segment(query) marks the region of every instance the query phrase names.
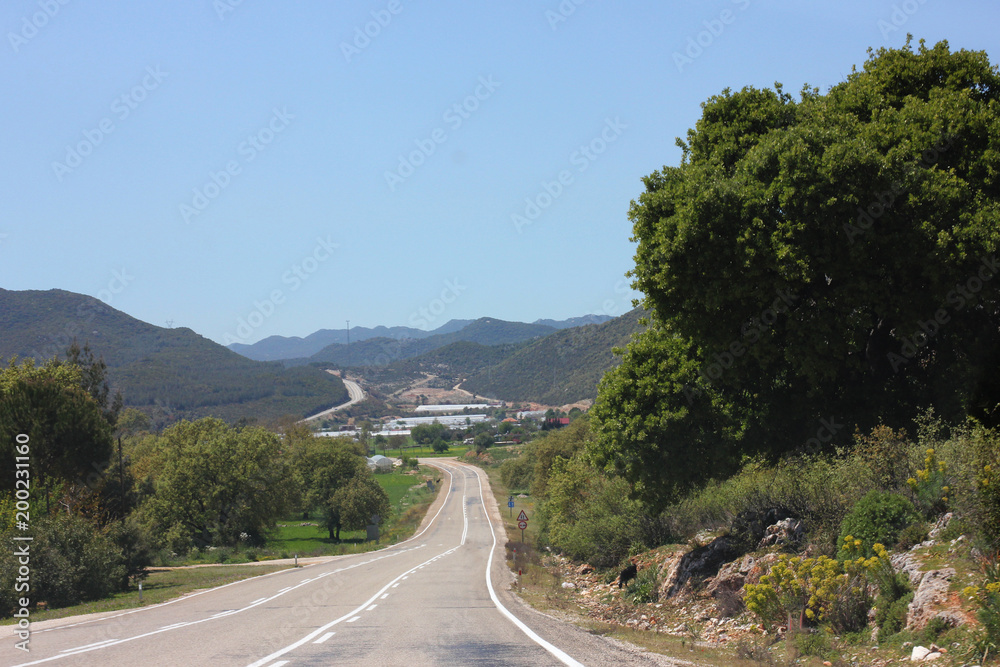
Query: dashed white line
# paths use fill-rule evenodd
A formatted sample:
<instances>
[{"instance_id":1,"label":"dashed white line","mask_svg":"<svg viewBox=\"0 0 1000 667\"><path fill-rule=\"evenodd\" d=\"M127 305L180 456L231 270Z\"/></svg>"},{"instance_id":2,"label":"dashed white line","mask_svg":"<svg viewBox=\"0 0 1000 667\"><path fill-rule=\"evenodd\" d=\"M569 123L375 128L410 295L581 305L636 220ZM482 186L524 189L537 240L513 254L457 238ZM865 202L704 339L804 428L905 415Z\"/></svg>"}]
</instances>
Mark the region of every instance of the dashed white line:
<instances>
[{"instance_id":1,"label":"dashed white line","mask_svg":"<svg viewBox=\"0 0 1000 667\"><path fill-rule=\"evenodd\" d=\"M116 639L109 639L90 644L61 651L63 653L96 647L112 642L117 641Z\"/></svg>"},{"instance_id":2,"label":"dashed white line","mask_svg":"<svg viewBox=\"0 0 1000 667\"><path fill-rule=\"evenodd\" d=\"M351 623L356 621L360 619L362 617L358 616L356 616L352 618L347 620L348 623Z\"/></svg>"},{"instance_id":3,"label":"dashed white line","mask_svg":"<svg viewBox=\"0 0 1000 667\"><path fill-rule=\"evenodd\" d=\"M320 638L313 642L315 644L320 644L324 643L330 639L331 637L335 635L335 632L328 632L320 637Z\"/></svg>"},{"instance_id":4,"label":"dashed white line","mask_svg":"<svg viewBox=\"0 0 1000 667\"><path fill-rule=\"evenodd\" d=\"M389 593L386 593L382 595L380 599L386 599L389 595Z\"/></svg>"},{"instance_id":5,"label":"dashed white line","mask_svg":"<svg viewBox=\"0 0 1000 667\"><path fill-rule=\"evenodd\" d=\"M366 611L370 611L374 610L377 606L377 604L371 604L366 610Z\"/></svg>"}]
</instances>

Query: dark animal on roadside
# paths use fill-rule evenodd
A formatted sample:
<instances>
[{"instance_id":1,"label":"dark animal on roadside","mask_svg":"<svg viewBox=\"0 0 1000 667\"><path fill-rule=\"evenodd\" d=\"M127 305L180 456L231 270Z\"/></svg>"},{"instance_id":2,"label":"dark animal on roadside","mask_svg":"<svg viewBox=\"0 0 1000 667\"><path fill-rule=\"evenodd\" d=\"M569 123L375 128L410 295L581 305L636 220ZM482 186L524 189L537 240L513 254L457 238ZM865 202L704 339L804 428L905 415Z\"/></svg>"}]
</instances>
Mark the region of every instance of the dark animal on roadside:
<instances>
[{"instance_id":1,"label":"dark animal on roadside","mask_svg":"<svg viewBox=\"0 0 1000 667\"><path fill-rule=\"evenodd\" d=\"M636 578L637 574L637 567L635 564L631 564L622 570L619 576L618 586L621 590L629 581Z\"/></svg>"}]
</instances>

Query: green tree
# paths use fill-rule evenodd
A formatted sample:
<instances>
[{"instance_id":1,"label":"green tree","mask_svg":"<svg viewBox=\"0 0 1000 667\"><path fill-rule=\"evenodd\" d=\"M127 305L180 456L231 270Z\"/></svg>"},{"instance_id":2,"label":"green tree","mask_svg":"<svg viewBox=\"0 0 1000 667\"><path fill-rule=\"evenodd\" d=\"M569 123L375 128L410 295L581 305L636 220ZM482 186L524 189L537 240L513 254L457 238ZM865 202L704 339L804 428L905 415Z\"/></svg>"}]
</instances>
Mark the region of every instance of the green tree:
<instances>
[{"instance_id":1,"label":"green tree","mask_svg":"<svg viewBox=\"0 0 1000 667\"><path fill-rule=\"evenodd\" d=\"M331 538L340 541L340 529L360 530L370 523L373 516L379 516L379 525L387 519L390 509L388 497L386 493L366 468L365 473L354 477L334 493L327 502L325 518Z\"/></svg>"},{"instance_id":2,"label":"green tree","mask_svg":"<svg viewBox=\"0 0 1000 667\"><path fill-rule=\"evenodd\" d=\"M319 438L310 465L310 469L307 475L306 506L309 510L323 507L334 493L356 477L365 475L368 471L366 458L356 444L337 442L332 438Z\"/></svg>"},{"instance_id":3,"label":"green tree","mask_svg":"<svg viewBox=\"0 0 1000 667\"><path fill-rule=\"evenodd\" d=\"M13 460L13 448L19 435L28 436L32 463L32 482L45 491L46 503L55 485L71 482L107 465L112 452L111 428L95 400L80 386L81 376L79 368L54 361L38 368L29 360L18 366L12 361L6 369L0 370L0 451L9 462ZM0 491L14 490L14 475L8 475L0 483Z\"/></svg>"},{"instance_id":4,"label":"green tree","mask_svg":"<svg viewBox=\"0 0 1000 667\"><path fill-rule=\"evenodd\" d=\"M651 327L629 346L621 366L603 380L595 413L599 422L592 460L621 472L647 497L660 499L683 487L731 470L744 454L776 455L827 442L848 445L856 426L866 433L883 418L887 424L906 425L920 405L935 404L945 420L959 419L969 414L996 421L1000 384L991 370L1000 362L1000 305L995 254L1000 236L1000 78L984 52L951 51L945 41L929 49L921 42L919 48L881 49L826 94L806 87L797 101L780 89L725 91L704 103L702 117L682 143L682 164L651 173L630 212L637 249L633 285L643 292Z\"/></svg>"},{"instance_id":5,"label":"green tree","mask_svg":"<svg viewBox=\"0 0 1000 667\"><path fill-rule=\"evenodd\" d=\"M107 365L102 358L95 358L88 343L81 349L75 339L66 351L67 363L79 367L81 374L81 387L90 394L101 409L105 418L112 427L116 426L118 418L123 406L123 396L119 390L112 394L107 373Z\"/></svg>"},{"instance_id":6,"label":"green tree","mask_svg":"<svg viewBox=\"0 0 1000 667\"><path fill-rule=\"evenodd\" d=\"M218 419L205 418L192 422L185 421L165 430L159 440L156 471L153 480L155 492L144 504L140 510L158 535L170 534L199 546L236 544L245 532L253 542L259 542L286 507L289 477L281 443L275 435L260 427L233 428Z\"/></svg>"},{"instance_id":7,"label":"green tree","mask_svg":"<svg viewBox=\"0 0 1000 667\"><path fill-rule=\"evenodd\" d=\"M419 424L413 427L411 434L412 439L419 445L429 445L438 440L447 440L449 435L447 426L435 421L433 423L427 424Z\"/></svg>"},{"instance_id":8,"label":"green tree","mask_svg":"<svg viewBox=\"0 0 1000 667\"><path fill-rule=\"evenodd\" d=\"M473 444L476 452L481 453L493 446L494 442L493 437L488 433L479 433L475 438Z\"/></svg>"}]
</instances>

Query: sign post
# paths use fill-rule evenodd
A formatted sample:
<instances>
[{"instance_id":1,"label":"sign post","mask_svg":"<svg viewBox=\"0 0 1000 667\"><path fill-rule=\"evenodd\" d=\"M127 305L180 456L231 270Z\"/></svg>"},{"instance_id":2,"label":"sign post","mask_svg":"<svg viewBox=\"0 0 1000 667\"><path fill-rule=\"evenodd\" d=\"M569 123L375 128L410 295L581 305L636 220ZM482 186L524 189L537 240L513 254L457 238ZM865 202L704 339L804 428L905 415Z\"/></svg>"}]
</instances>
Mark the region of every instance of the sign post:
<instances>
[{"instance_id":1,"label":"sign post","mask_svg":"<svg viewBox=\"0 0 1000 667\"><path fill-rule=\"evenodd\" d=\"M514 503L513 496L509 496L508 505L510 509L510 515L512 518L512 512L514 505Z\"/></svg>"},{"instance_id":2,"label":"sign post","mask_svg":"<svg viewBox=\"0 0 1000 667\"><path fill-rule=\"evenodd\" d=\"M519 514L518 519L518 526L521 531L522 544L524 544L524 530L527 528L528 518L523 509Z\"/></svg>"}]
</instances>

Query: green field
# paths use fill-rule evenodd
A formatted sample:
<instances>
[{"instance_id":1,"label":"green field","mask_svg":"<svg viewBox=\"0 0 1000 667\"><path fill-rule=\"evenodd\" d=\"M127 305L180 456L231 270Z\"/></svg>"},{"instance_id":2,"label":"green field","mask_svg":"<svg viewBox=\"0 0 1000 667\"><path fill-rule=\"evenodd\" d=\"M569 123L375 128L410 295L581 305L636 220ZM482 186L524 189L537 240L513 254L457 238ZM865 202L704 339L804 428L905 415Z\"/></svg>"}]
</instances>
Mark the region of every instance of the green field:
<instances>
[{"instance_id":1,"label":"green field","mask_svg":"<svg viewBox=\"0 0 1000 667\"><path fill-rule=\"evenodd\" d=\"M405 539L417 526L435 496L426 486L426 480L439 478L437 471L422 466L417 475L397 472L374 475L376 479L388 495L392 512L383 525L379 542L383 545ZM322 518L317 514L303 520L299 517L289 518L278 522L278 528L274 537L267 542L266 550L280 556L308 556L331 555L369 550L378 546L372 543L365 543L366 531L341 531L341 542L337 543L330 539L328 531L322 526Z\"/></svg>"}]
</instances>

